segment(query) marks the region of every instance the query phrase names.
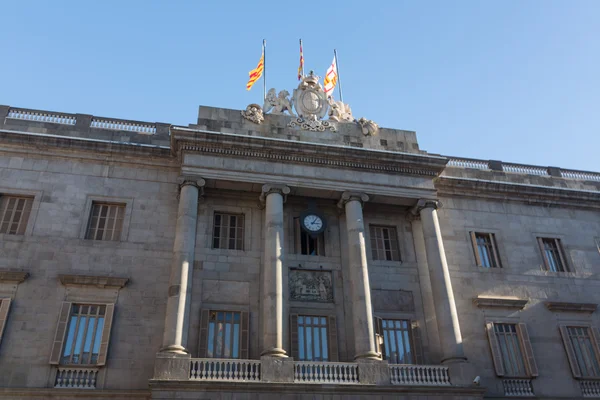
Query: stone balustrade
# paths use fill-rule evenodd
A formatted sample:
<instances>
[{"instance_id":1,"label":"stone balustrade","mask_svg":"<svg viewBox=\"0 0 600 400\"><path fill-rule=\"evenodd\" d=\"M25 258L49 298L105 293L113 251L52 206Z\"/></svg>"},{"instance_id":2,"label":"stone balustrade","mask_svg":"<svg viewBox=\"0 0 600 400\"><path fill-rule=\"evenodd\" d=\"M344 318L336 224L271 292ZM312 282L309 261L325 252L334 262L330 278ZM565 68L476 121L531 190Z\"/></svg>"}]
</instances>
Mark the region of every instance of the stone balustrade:
<instances>
[{"instance_id":1,"label":"stone balustrade","mask_svg":"<svg viewBox=\"0 0 600 400\"><path fill-rule=\"evenodd\" d=\"M580 380L580 386L582 393L583 398L600 398L600 381L596 380Z\"/></svg>"},{"instance_id":2,"label":"stone balustrade","mask_svg":"<svg viewBox=\"0 0 600 400\"><path fill-rule=\"evenodd\" d=\"M116 130L133 132L145 134L156 134L156 127L154 124L129 122L123 121L100 118L93 118L90 127L94 128Z\"/></svg>"},{"instance_id":3,"label":"stone balustrade","mask_svg":"<svg viewBox=\"0 0 600 400\"><path fill-rule=\"evenodd\" d=\"M396 385L421 386L451 386L448 367L436 365L389 365L390 370L391 384Z\"/></svg>"},{"instance_id":4,"label":"stone balustrade","mask_svg":"<svg viewBox=\"0 0 600 400\"><path fill-rule=\"evenodd\" d=\"M482 160L466 158L449 157L447 167L464 168L494 171L499 171L514 174L521 174L542 176L555 177L560 177L568 179L600 182L600 173L594 172L571 170L563 169L555 167L547 167L523 164L511 163L506 163L501 161L487 160Z\"/></svg>"},{"instance_id":5,"label":"stone balustrade","mask_svg":"<svg viewBox=\"0 0 600 400\"><path fill-rule=\"evenodd\" d=\"M56 113L46 112L38 112L11 108L6 118L23 120L37 122L44 122L60 124L71 125L75 125L76 121L75 116L68 115Z\"/></svg>"},{"instance_id":6,"label":"stone balustrade","mask_svg":"<svg viewBox=\"0 0 600 400\"><path fill-rule=\"evenodd\" d=\"M531 379L503 379L503 383L504 391L505 396L516 397L535 397L531 381Z\"/></svg>"},{"instance_id":7,"label":"stone balustrade","mask_svg":"<svg viewBox=\"0 0 600 400\"><path fill-rule=\"evenodd\" d=\"M192 359L190 367L190 380L211 381L248 382L261 382L261 362L257 360L223 359Z\"/></svg>"},{"instance_id":8,"label":"stone balustrade","mask_svg":"<svg viewBox=\"0 0 600 400\"><path fill-rule=\"evenodd\" d=\"M358 364L354 363L319 362L294 362L294 383L300 383L323 384L359 384L358 368Z\"/></svg>"},{"instance_id":9,"label":"stone balustrade","mask_svg":"<svg viewBox=\"0 0 600 400\"><path fill-rule=\"evenodd\" d=\"M98 368L89 368L72 366L68 367L58 366L55 384L55 388L89 389L95 389L98 375Z\"/></svg>"}]
</instances>

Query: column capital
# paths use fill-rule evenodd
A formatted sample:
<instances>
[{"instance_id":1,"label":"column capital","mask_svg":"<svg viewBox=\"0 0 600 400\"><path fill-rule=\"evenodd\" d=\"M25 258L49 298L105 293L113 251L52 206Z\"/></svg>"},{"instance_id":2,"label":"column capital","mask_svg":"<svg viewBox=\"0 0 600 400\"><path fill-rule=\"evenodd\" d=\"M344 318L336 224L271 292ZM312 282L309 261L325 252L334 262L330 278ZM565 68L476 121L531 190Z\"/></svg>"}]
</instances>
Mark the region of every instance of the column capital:
<instances>
[{"instance_id":1,"label":"column capital","mask_svg":"<svg viewBox=\"0 0 600 400\"><path fill-rule=\"evenodd\" d=\"M287 197L291 190L287 185L283 184L263 184L261 193L259 197L260 202L263 206L265 204L266 198L269 194L273 193L277 193L283 196L284 203Z\"/></svg>"},{"instance_id":2,"label":"column capital","mask_svg":"<svg viewBox=\"0 0 600 400\"><path fill-rule=\"evenodd\" d=\"M180 176L177 178L178 188L178 197L182 188L186 186L193 186L197 188L199 192L199 196L201 199L204 194L205 179L194 176Z\"/></svg>"},{"instance_id":3,"label":"column capital","mask_svg":"<svg viewBox=\"0 0 600 400\"><path fill-rule=\"evenodd\" d=\"M338 201L337 205L339 208L343 208L346 204L347 203L351 201L359 201L361 204L361 206L365 203L369 201L369 197L367 194L360 192L356 192L346 191L342 193L342 194L339 201Z\"/></svg>"},{"instance_id":4,"label":"column capital","mask_svg":"<svg viewBox=\"0 0 600 400\"><path fill-rule=\"evenodd\" d=\"M419 215L420 211L427 208L432 208L436 210L442 207L442 205L441 201L437 200L429 199L419 199L417 203L409 210L410 214L415 215L415 216Z\"/></svg>"}]
</instances>

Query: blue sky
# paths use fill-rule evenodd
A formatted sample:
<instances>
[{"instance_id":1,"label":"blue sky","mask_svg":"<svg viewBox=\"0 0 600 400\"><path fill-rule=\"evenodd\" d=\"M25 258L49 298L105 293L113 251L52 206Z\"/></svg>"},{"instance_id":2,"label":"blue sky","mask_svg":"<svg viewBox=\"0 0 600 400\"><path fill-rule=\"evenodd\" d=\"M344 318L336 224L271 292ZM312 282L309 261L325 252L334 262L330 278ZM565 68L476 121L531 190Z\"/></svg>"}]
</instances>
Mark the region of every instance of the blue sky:
<instances>
[{"instance_id":1,"label":"blue sky","mask_svg":"<svg viewBox=\"0 0 600 400\"><path fill-rule=\"evenodd\" d=\"M600 171L600 1L594 0L478 0L350 1L326 2L240 1L31 1L21 0L2 3L0 70L0 104L32 108L186 125L195 121L199 104L243 110L251 102L262 102L262 81L246 93L247 74L259 60L262 39L267 38L267 86L290 91L297 85L298 39L303 38L306 71L312 69L322 77L332 60L333 48L337 48L344 100L351 105L355 117L367 117L386 127L417 131L421 148L432 153Z\"/></svg>"}]
</instances>

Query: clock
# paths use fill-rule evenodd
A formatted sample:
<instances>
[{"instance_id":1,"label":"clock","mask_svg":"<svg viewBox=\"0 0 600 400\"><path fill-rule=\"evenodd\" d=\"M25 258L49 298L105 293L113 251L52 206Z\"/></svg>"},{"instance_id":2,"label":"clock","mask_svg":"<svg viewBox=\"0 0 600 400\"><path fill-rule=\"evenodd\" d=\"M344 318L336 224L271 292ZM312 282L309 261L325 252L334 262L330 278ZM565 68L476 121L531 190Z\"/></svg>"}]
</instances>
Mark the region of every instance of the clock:
<instances>
[{"instance_id":1,"label":"clock","mask_svg":"<svg viewBox=\"0 0 600 400\"><path fill-rule=\"evenodd\" d=\"M315 236L321 233L325 230L326 226L325 221L322 215L314 210L306 210L300 217L300 224L303 230L310 234L311 236Z\"/></svg>"}]
</instances>

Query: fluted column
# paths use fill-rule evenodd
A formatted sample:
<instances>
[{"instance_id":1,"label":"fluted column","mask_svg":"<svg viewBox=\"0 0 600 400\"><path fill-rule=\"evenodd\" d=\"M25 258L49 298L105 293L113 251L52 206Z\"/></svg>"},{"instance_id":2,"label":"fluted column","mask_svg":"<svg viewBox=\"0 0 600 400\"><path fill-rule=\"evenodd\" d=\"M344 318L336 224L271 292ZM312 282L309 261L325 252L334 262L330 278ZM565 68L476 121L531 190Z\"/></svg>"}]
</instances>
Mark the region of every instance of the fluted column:
<instances>
[{"instance_id":1,"label":"fluted column","mask_svg":"<svg viewBox=\"0 0 600 400\"><path fill-rule=\"evenodd\" d=\"M290 193L290 188L285 185L265 184L262 188L260 199L265 206L265 230L264 257L262 273L261 298L261 318L263 342L263 348L261 356L286 357L286 353L283 347L283 324L287 319L283 304L283 278L284 230L283 207L286 195Z\"/></svg>"},{"instance_id":2,"label":"fluted column","mask_svg":"<svg viewBox=\"0 0 600 400\"><path fill-rule=\"evenodd\" d=\"M375 341L375 333L373 319L366 246L364 222L362 208L363 203L369 200L369 196L363 193L344 192L337 206L345 208L348 242L348 267L350 282L350 288L352 299L353 331L355 342L355 360L363 359L380 360Z\"/></svg>"},{"instance_id":3,"label":"fluted column","mask_svg":"<svg viewBox=\"0 0 600 400\"><path fill-rule=\"evenodd\" d=\"M179 202L169 283L164 332L162 353L187 354L187 333L189 325L191 288L196 237L198 206L199 197L203 192L205 182L202 178L188 177L180 177L179 182Z\"/></svg>"},{"instance_id":4,"label":"fluted column","mask_svg":"<svg viewBox=\"0 0 600 400\"><path fill-rule=\"evenodd\" d=\"M461 334L452 286L437 214L437 210L441 205L440 201L430 200L419 200L417 204L410 212L420 215L426 249L427 261L439 334L443 363L465 360Z\"/></svg>"}]
</instances>

